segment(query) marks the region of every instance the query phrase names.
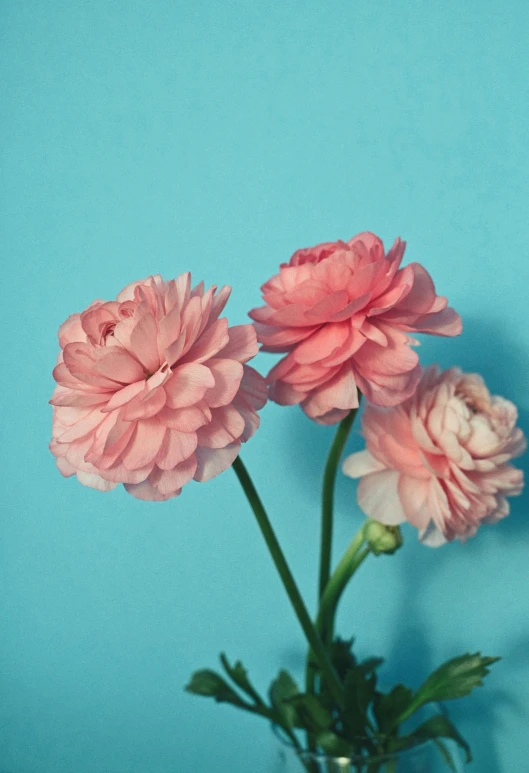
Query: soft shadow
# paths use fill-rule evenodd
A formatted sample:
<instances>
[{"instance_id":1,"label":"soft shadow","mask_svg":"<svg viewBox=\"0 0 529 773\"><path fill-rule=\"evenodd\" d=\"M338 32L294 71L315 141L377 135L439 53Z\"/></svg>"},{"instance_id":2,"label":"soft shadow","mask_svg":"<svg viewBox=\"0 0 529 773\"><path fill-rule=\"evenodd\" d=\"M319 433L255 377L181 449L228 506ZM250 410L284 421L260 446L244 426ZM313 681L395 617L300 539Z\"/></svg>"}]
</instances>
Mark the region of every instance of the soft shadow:
<instances>
[{"instance_id":1,"label":"soft shadow","mask_svg":"<svg viewBox=\"0 0 529 773\"><path fill-rule=\"evenodd\" d=\"M464 333L456 339L424 338L419 352L424 365L437 362L443 369L456 365L466 372L476 372L482 375L491 393L503 396L519 406L519 425L529 438L529 424L527 352L505 335L497 325L483 318L464 318ZM401 560L401 604L395 615L395 638L390 644L382 678L391 685L400 681L416 686L439 664L432 661L422 604L427 602L428 589L424 582L425 577L431 582L439 568L454 557L454 551L446 548L441 550L413 550L413 560ZM287 411L284 422L285 454L290 475L314 496L319 496L323 465L334 434L333 428L323 428L310 421L298 410ZM501 721L499 711L504 705L517 712L526 710L507 689L492 689L473 695L470 708L463 700L448 706L455 721L463 720L479 739L479 758L486 761L488 773L500 773L500 761L494 741L495 731ZM499 524L484 529L493 529L498 544L520 538L529 528L529 485L521 496L510 500L511 514ZM351 488L339 474L336 501L338 511L351 510ZM513 642L512 650L503 656L512 662L517 660L525 667L529 642ZM304 653L298 649L283 652L285 659L295 671L302 665ZM478 559L483 548L478 537L465 545L466 560ZM363 447L358 420L347 445L346 454ZM513 462L523 470L527 480L529 476L529 453Z\"/></svg>"}]
</instances>

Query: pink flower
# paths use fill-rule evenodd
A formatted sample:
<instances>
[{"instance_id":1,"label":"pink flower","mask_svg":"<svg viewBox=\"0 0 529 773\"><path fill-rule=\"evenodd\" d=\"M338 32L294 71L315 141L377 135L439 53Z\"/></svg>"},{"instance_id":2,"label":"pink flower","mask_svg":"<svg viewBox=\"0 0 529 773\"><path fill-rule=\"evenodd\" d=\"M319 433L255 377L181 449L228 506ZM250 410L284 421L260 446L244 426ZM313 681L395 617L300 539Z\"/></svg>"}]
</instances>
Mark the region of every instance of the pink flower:
<instances>
[{"instance_id":1,"label":"pink flower","mask_svg":"<svg viewBox=\"0 0 529 773\"><path fill-rule=\"evenodd\" d=\"M414 393L420 374L418 356L408 345L418 343L407 334L417 332L448 336L458 335L461 331L461 319L453 309L447 307L447 299L437 296L429 273L417 262L399 269L406 244L398 238L386 256L382 241L372 233L361 233L346 243L340 241L296 251L288 264L280 266L280 272L261 287L266 306L251 311L250 317L254 320L263 351L288 353L268 374L271 399L282 405L300 404L309 417L323 424L335 424L358 405L357 387L374 404L388 406L398 404Z\"/></svg>"},{"instance_id":2,"label":"pink flower","mask_svg":"<svg viewBox=\"0 0 529 773\"><path fill-rule=\"evenodd\" d=\"M517 411L513 403L500 397L490 395L481 377L475 374L465 374L455 367L442 373L434 366L424 372L415 394L401 405L390 409L367 405L362 420L367 450L350 455L343 463L343 472L353 478L361 478L357 493L359 505L369 517L388 525L396 525L406 520L418 528L420 540L434 547L457 537L462 540L475 534L481 523L493 523L509 514L508 496L519 494L523 486L523 473L508 462L525 451L526 443L522 430L516 427Z\"/></svg>"},{"instance_id":3,"label":"pink flower","mask_svg":"<svg viewBox=\"0 0 529 773\"><path fill-rule=\"evenodd\" d=\"M161 501L179 495L184 484L193 479L205 482L230 466L238 454L242 443L253 435L260 423L256 412L267 402L264 378L246 364L258 351L255 331L251 324L229 327L226 318L218 319L230 295L230 288L204 290L203 282L191 290L191 275L187 273L166 283L158 275L129 285L112 302L96 301L81 314L74 314L59 328L60 355L53 375L58 384L50 401L54 407L51 450L64 477L76 474L81 483L106 492L120 483L136 498Z\"/></svg>"}]
</instances>

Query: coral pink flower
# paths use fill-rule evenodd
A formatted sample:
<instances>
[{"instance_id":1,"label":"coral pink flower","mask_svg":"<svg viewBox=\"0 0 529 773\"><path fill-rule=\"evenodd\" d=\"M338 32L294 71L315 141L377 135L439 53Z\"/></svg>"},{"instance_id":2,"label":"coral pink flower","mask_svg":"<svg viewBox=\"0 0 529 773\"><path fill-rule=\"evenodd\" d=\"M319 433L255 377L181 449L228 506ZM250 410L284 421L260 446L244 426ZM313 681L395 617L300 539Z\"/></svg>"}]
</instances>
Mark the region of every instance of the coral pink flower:
<instances>
[{"instance_id":1,"label":"coral pink flower","mask_svg":"<svg viewBox=\"0 0 529 773\"><path fill-rule=\"evenodd\" d=\"M258 351L254 326L247 324L229 328L226 318L218 319L230 294L230 288L204 290L203 282L192 290L190 273L165 283L159 275L129 285L111 302L96 301L82 313L71 316L59 329L61 352L53 375L58 384L50 401L54 407L52 451L63 476L76 475L82 484L106 491L121 483L136 498L161 501L178 495L189 480L206 481L231 466L243 442L252 436L260 423L256 412L266 403L266 386L263 378L246 364Z\"/></svg>"},{"instance_id":2,"label":"coral pink flower","mask_svg":"<svg viewBox=\"0 0 529 773\"><path fill-rule=\"evenodd\" d=\"M387 525L395 525L407 520L419 529L420 540L434 547L457 537L463 540L475 534L480 524L496 522L510 513L506 497L519 494L523 486L523 473L508 462L525 451L526 443L522 430L516 427L517 411L514 404L500 397L490 395L481 377L475 374L463 374L457 367L440 373L438 367L430 367L424 373L415 394L401 405L387 409L367 405L361 420L368 450L353 454L344 461L343 472L354 478L361 478L358 488L358 503L368 516Z\"/></svg>"},{"instance_id":3,"label":"coral pink flower","mask_svg":"<svg viewBox=\"0 0 529 773\"><path fill-rule=\"evenodd\" d=\"M283 405L300 404L309 417L323 424L334 424L358 405L357 387L374 404L388 406L398 404L413 394L420 375L418 356L408 345L417 343L408 333L427 333L453 337L461 332L460 316L447 305L447 299L437 296L430 276L420 264L413 263L399 270L406 244L398 238L386 256L382 241L372 233L361 233L347 242L327 243L295 252L289 263L280 266L280 272L261 287L266 306L250 311L250 317L254 320L263 351L289 353L269 372L270 398Z\"/></svg>"}]
</instances>

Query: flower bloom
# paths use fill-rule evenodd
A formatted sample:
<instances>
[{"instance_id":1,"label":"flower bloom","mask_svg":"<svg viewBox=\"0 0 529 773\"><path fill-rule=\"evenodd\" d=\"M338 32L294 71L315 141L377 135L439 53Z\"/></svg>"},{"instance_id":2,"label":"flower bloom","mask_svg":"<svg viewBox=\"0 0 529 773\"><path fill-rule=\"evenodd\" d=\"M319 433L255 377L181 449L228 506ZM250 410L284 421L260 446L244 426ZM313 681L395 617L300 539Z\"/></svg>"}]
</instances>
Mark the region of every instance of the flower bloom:
<instances>
[{"instance_id":1,"label":"flower bloom","mask_svg":"<svg viewBox=\"0 0 529 773\"><path fill-rule=\"evenodd\" d=\"M263 351L288 353L268 374L271 399L282 405L300 404L309 417L323 424L335 424L358 405L357 387L375 405L394 406L413 394L420 376L418 356L408 345L417 343L408 333L427 333L446 336L458 335L461 331L461 319L453 309L447 307L447 299L437 295L429 273L418 262L399 269L406 244L398 238L386 256L382 241L372 233L361 233L347 242L324 243L312 248L298 250L262 288L265 305L250 312L250 317L254 320Z\"/></svg>"},{"instance_id":2,"label":"flower bloom","mask_svg":"<svg viewBox=\"0 0 529 773\"><path fill-rule=\"evenodd\" d=\"M96 301L81 314L74 314L59 328L60 355L53 375L58 385L50 402L54 405L51 450L64 477L76 474L81 483L106 492L122 482L128 492L139 499L164 500L178 495L189 480L206 481L229 467L237 456L242 443L253 435L260 423L256 412L266 403L266 386L263 378L245 363L258 352L255 330L251 324L229 327L226 318L219 318L229 296L230 288L204 290L203 282L191 290L191 275L187 273L165 283L159 275L128 285L112 302Z\"/></svg>"},{"instance_id":3,"label":"flower bloom","mask_svg":"<svg viewBox=\"0 0 529 773\"><path fill-rule=\"evenodd\" d=\"M475 374L465 374L455 367L441 373L435 365L424 372L415 394L399 406L387 409L366 405L362 421L367 449L345 458L343 472L353 478L361 478L357 493L359 505L369 517L388 525L396 525L406 520L418 528L420 539L433 547L458 537L462 540L475 534L481 523L493 523L509 514L508 496L519 494L523 486L523 472L509 463L511 459L523 453L527 444L521 429L516 427L517 410L514 404L498 396L491 396L481 377Z\"/></svg>"}]
</instances>

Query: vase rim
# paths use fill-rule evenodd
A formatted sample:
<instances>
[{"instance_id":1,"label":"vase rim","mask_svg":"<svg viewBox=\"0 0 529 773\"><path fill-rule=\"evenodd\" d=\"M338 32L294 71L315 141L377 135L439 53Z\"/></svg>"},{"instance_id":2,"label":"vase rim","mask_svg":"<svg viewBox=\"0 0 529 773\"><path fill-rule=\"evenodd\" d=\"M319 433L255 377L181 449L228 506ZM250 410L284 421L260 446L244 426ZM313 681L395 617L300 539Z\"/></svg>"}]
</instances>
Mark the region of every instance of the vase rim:
<instances>
[{"instance_id":1,"label":"vase rim","mask_svg":"<svg viewBox=\"0 0 529 773\"><path fill-rule=\"evenodd\" d=\"M432 748L433 744L431 739L423 741L414 746L403 750L385 754L365 756L360 755L346 756L327 754L323 752L316 752L305 749L297 749L295 745L289 740L283 738L277 728L273 726L274 733L282 745L286 747L301 760L305 762L315 762L334 761L341 764L348 763L350 764L383 763L406 758L410 759L415 756L419 755ZM359 741L367 738L367 736L361 737L361 736L356 737Z\"/></svg>"},{"instance_id":2,"label":"vase rim","mask_svg":"<svg viewBox=\"0 0 529 773\"><path fill-rule=\"evenodd\" d=\"M282 745L288 748L303 761L310 762L335 761L342 764L347 763L351 763L356 764L361 763L372 762L381 763L399 759L411 759L431 749L434 745L432 739L422 740L415 745L403 750L366 757L361 755L345 756L327 754L323 752L315 752L305 748L297 749L293 742L282 735L280 727L272 723L272 730ZM440 704L430 704L428 713L436 711L440 713L444 713ZM357 735L354 740L363 741L369 738L369 736L363 735Z\"/></svg>"}]
</instances>

